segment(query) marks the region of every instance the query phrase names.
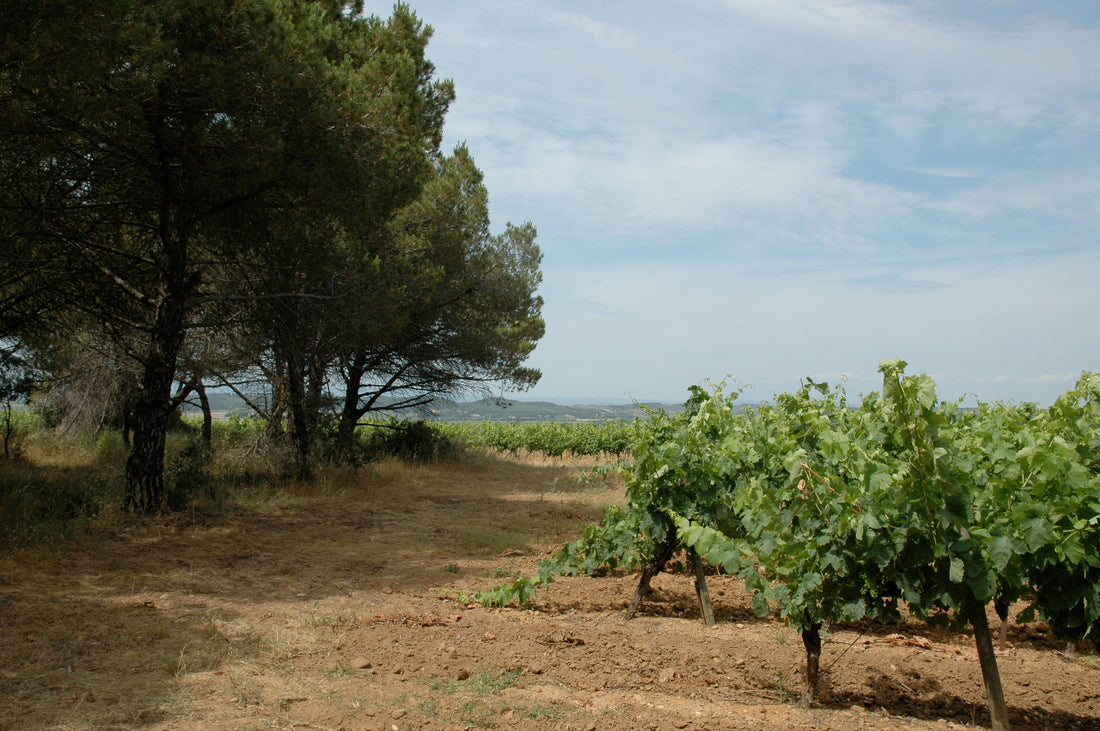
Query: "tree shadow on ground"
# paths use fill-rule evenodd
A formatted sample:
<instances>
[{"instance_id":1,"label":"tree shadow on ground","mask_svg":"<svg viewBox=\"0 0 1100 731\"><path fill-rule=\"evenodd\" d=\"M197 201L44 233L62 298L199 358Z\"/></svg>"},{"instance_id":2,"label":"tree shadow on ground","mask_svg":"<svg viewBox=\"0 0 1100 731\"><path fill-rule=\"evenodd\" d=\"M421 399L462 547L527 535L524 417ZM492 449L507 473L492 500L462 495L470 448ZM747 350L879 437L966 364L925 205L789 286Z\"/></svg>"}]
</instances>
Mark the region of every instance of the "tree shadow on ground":
<instances>
[{"instance_id":1,"label":"tree shadow on ground","mask_svg":"<svg viewBox=\"0 0 1100 731\"><path fill-rule=\"evenodd\" d=\"M503 463L470 469L469 480L456 482L445 464L410 471L373 482L332 487L322 494L280 495L267 502L210 514L184 513L161 519L125 519L124 523L50 547L19 549L0 555L0 727L150 725L170 719L183 701L180 682L191 672L225 672L226 663L277 661L280 649L269 645L267 623L293 616L304 633L328 618L314 618L310 609L334 598L357 597L394 589L416 595L430 592L456 578L448 569L459 563L487 568L500 562L500 547L471 542L469 534L492 535L512 524L555 520L573 533L580 518L590 517L585 505L569 502L590 489L571 480L575 467ZM504 538L521 555L533 537L516 532ZM238 610L247 605L251 617L245 622ZM269 605L270 612L252 612Z\"/></svg>"},{"instance_id":2,"label":"tree shadow on ground","mask_svg":"<svg viewBox=\"0 0 1100 731\"><path fill-rule=\"evenodd\" d=\"M880 673L868 678L869 693L836 692L824 691L818 698L821 707L842 710L857 706L873 711L884 710L891 716L909 717L931 721L948 721L970 726L990 727L990 718L987 706L950 693L933 681L901 686L896 677ZM1080 731L1100 729L1100 722L1097 718L1059 710L1051 710L1036 706L1027 707L1009 704L1009 722L1014 729L1076 730Z\"/></svg>"}]
</instances>

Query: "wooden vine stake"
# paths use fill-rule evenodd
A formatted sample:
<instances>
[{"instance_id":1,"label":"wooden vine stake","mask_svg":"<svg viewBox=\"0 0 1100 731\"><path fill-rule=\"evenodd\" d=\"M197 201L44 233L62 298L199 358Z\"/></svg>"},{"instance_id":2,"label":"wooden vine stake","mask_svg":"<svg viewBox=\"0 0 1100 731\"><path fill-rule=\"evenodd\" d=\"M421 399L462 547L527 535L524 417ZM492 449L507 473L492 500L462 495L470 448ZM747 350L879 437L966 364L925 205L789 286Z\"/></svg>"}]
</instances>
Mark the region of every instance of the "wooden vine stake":
<instances>
[{"instance_id":1,"label":"wooden vine stake","mask_svg":"<svg viewBox=\"0 0 1100 731\"><path fill-rule=\"evenodd\" d=\"M636 592L625 613L626 619L633 619L637 614L645 598L649 593L651 580L663 570L679 546L675 539L671 539L661 544L655 556L643 569ZM707 586L701 556L693 549L688 549L688 555L695 573L695 587L703 618L708 628L716 625L712 604Z\"/></svg>"},{"instance_id":2,"label":"wooden vine stake","mask_svg":"<svg viewBox=\"0 0 1100 731\"><path fill-rule=\"evenodd\" d=\"M693 549L689 549L688 553L694 569L695 575L695 586L700 605L703 618L707 627L712 627L716 625L711 601L706 582L702 561L697 552Z\"/></svg>"},{"instance_id":3,"label":"wooden vine stake","mask_svg":"<svg viewBox=\"0 0 1100 731\"><path fill-rule=\"evenodd\" d=\"M968 607L984 683L993 731L1009 731L1007 707L997 665L993 640L984 606L974 600Z\"/></svg>"}]
</instances>

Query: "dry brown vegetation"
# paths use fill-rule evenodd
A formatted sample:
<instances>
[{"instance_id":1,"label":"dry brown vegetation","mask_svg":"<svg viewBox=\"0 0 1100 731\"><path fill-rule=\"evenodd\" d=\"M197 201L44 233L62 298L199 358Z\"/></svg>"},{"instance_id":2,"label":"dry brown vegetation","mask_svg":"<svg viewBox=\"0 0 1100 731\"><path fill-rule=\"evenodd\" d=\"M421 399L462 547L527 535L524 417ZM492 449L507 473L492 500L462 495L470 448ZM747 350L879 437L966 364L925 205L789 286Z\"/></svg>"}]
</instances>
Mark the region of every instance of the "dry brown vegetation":
<instances>
[{"instance_id":1,"label":"dry brown vegetation","mask_svg":"<svg viewBox=\"0 0 1100 731\"><path fill-rule=\"evenodd\" d=\"M933 631L919 624L832 628L825 647L822 707L798 708L803 656L798 634L780 621L755 619L743 590L730 577L710 577L719 626L708 630L699 619L691 581L684 575L661 575L654 583L657 593L633 622L621 617L636 580L632 574L564 579L538 594L531 609L491 609L463 604L458 596L533 570L539 559L623 497L619 481L575 479L592 461L464 454L438 464L418 467L388 460L359 470L328 471L315 485L276 482L217 509L137 522L106 512L81 535L51 546L9 550L0 560L0 727L75 729L401 729L518 728L540 729L947 728L987 723L980 675L969 637ZM1001 668L1015 728L1100 728L1100 665L1094 655L1066 656L1041 625L1011 626Z\"/></svg>"}]
</instances>

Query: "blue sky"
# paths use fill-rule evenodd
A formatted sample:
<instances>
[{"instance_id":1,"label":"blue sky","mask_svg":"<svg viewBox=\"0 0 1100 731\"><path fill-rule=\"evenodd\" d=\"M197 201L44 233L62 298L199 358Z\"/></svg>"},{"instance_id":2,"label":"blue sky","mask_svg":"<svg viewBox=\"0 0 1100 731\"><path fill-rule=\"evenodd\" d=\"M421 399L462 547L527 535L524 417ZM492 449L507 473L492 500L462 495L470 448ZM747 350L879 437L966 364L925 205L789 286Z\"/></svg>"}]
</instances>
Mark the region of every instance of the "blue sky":
<instances>
[{"instance_id":1,"label":"blue sky","mask_svg":"<svg viewBox=\"0 0 1100 731\"><path fill-rule=\"evenodd\" d=\"M754 401L797 387L801 377L840 382L853 395L879 389L878 362L899 356L937 380L940 396L1048 403L1083 371L1100 369L1100 3L1081 2L797 0L693 0L573 2L554 0L419 0L411 6L436 31L428 51L440 77L453 79L458 97L447 119L445 146L466 141L488 185L494 229L529 219L538 227L543 261L546 334L529 362L544 372L540 385L520 397L570 402L586 399L683 401L690 384L733 377ZM388 15L389 4L367 9Z\"/></svg>"}]
</instances>

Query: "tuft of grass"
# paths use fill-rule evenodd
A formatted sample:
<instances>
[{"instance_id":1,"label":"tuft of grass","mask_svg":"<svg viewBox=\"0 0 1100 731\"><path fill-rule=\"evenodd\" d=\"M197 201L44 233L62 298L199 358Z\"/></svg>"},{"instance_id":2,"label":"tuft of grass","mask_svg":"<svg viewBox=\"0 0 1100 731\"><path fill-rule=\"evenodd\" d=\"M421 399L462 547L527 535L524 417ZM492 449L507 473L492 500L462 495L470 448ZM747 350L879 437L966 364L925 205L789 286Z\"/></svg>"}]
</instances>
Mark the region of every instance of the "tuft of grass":
<instances>
[{"instance_id":1,"label":"tuft of grass","mask_svg":"<svg viewBox=\"0 0 1100 731\"><path fill-rule=\"evenodd\" d=\"M435 699L430 698L418 703L416 707L418 712L428 718L435 720L442 721L446 720L437 709L437 703Z\"/></svg>"},{"instance_id":2,"label":"tuft of grass","mask_svg":"<svg viewBox=\"0 0 1100 731\"><path fill-rule=\"evenodd\" d=\"M429 687L434 692L446 696L452 695L458 692L459 686L459 682L451 679L441 678L433 681Z\"/></svg>"},{"instance_id":3,"label":"tuft of grass","mask_svg":"<svg viewBox=\"0 0 1100 731\"><path fill-rule=\"evenodd\" d=\"M521 577L524 574L518 569L514 560L510 560L506 566L495 566L491 573L491 578L498 579L506 579L513 580Z\"/></svg>"},{"instance_id":4,"label":"tuft of grass","mask_svg":"<svg viewBox=\"0 0 1100 731\"><path fill-rule=\"evenodd\" d=\"M262 705L263 701L263 693L260 687L253 681L249 679L239 679L235 673L230 673L228 677L233 693L234 700L242 710L253 705Z\"/></svg>"},{"instance_id":5,"label":"tuft of grass","mask_svg":"<svg viewBox=\"0 0 1100 731\"><path fill-rule=\"evenodd\" d=\"M508 688L518 685L521 670L515 669L505 669L497 670L487 669L471 674L462 680L438 679L430 686L431 690L442 695L452 695L461 691L481 695L495 695Z\"/></svg>"},{"instance_id":6,"label":"tuft of grass","mask_svg":"<svg viewBox=\"0 0 1100 731\"><path fill-rule=\"evenodd\" d=\"M181 675L191 670L190 662L186 659L185 655L187 648L187 643L185 643L177 656L173 656L167 661L166 665L169 672L172 676L177 678Z\"/></svg>"},{"instance_id":7,"label":"tuft of grass","mask_svg":"<svg viewBox=\"0 0 1100 731\"><path fill-rule=\"evenodd\" d=\"M517 706L516 710L522 717L537 721L541 720L562 721L571 713L569 708L560 704L548 704L536 703L530 706Z\"/></svg>"},{"instance_id":8,"label":"tuft of grass","mask_svg":"<svg viewBox=\"0 0 1100 731\"><path fill-rule=\"evenodd\" d=\"M342 675L346 676L354 674L354 671L342 662L338 662L335 667L324 670L324 675L327 677Z\"/></svg>"},{"instance_id":9,"label":"tuft of grass","mask_svg":"<svg viewBox=\"0 0 1100 731\"><path fill-rule=\"evenodd\" d=\"M417 709L427 717L439 720L447 720L439 709L438 697L459 695L462 703L455 712L463 725L481 728L494 728L501 724L501 716L510 711L520 718L539 720L559 721L569 716L570 708L557 704L513 704L499 698L502 691L519 684L522 671L517 669L487 669L472 674L462 680L438 679L431 684L430 689L436 696L421 703Z\"/></svg>"},{"instance_id":10,"label":"tuft of grass","mask_svg":"<svg viewBox=\"0 0 1100 731\"><path fill-rule=\"evenodd\" d=\"M530 535L506 529L486 528L488 529L471 529L464 532L460 538L460 544L466 551L481 551L492 554L500 554L507 550L514 550L527 551L530 547Z\"/></svg>"},{"instance_id":11,"label":"tuft of grass","mask_svg":"<svg viewBox=\"0 0 1100 731\"><path fill-rule=\"evenodd\" d=\"M460 717L463 722L469 726L480 728L493 728L496 724L496 719L500 712L491 705L477 700L472 700L463 704L460 713Z\"/></svg>"},{"instance_id":12,"label":"tuft of grass","mask_svg":"<svg viewBox=\"0 0 1100 731\"><path fill-rule=\"evenodd\" d=\"M325 629L334 631L341 628L356 628L360 626L360 617L356 613L331 615L312 612L301 619L302 626L317 629Z\"/></svg>"},{"instance_id":13,"label":"tuft of grass","mask_svg":"<svg viewBox=\"0 0 1100 731\"><path fill-rule=\"evenodd\" d=\"M516 669L508 669L497 671L484 671L470 675L463 683L466 688L472 692L479 694L496 694L506 689L517 685L521 671Z\"/></svg>"}]
</instances>

